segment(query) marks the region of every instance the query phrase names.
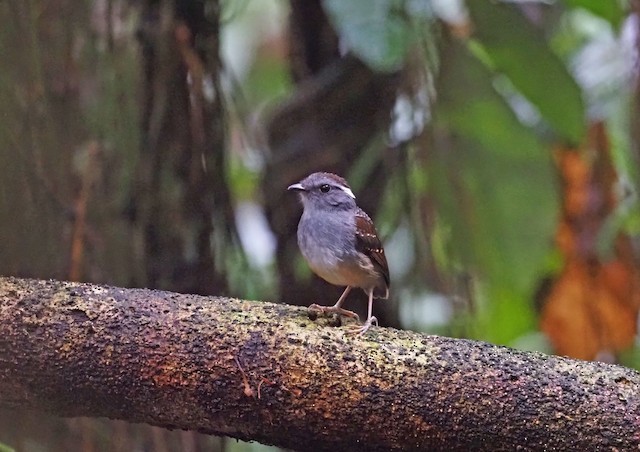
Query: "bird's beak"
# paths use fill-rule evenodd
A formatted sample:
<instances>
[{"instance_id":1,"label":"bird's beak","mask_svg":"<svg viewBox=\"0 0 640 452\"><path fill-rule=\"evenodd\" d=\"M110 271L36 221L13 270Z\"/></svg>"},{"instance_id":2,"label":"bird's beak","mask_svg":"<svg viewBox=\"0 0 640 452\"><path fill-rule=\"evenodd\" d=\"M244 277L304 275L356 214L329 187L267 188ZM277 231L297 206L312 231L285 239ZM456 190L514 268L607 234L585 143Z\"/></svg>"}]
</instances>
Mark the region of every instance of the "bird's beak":
<instances>
[{"instance_id":1,"label":"bird's beak","mask_svg":"<svg viewBox=\"0 0 640 452\"><path fill-rule=\"evenodd\" d=\"M295 183L297 184L293 184L288 187L287 190L292 191L290 190L301 191L305 191L305 188L299 183Z\"/></svg>"}]
</instances>

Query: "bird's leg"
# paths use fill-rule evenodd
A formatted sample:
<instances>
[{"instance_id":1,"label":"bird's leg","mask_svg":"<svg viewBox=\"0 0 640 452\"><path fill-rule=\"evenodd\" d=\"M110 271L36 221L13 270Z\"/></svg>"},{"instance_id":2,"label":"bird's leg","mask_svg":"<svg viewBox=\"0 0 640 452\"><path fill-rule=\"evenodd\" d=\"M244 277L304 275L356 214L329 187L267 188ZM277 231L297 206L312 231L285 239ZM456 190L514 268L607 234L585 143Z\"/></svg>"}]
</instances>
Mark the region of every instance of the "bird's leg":
<instances>
[{"instance_id":1,"label":"bird's leg","mask_svg":"<svg viewBox=\"0 0 640 452\"><path fill-rule=\"evenodd\" d=\"M347 310L341 307L351 289L351 286L347 286L345 290L338 300L335 305L331 306L322 306L317 304L313 304L308 307L308 311L318 314L336 313L344 316L354 318L359 321L359 316L355 312Z\"/></svg>"},{"instance_id":2,"label":"bird's leg","mask_svg":"<svg viewBox=\"0 0 640 452\"><path fill-rule=\"evenodd\" d=\"M377 318L372 315L373 301L373 288L368 291L369 300L368 298L368 316L366 320L363 325L353 327L348 330L348 334L352 335L361 336L374 324L377 326L378 324Z\"/></svg>"}]
</instances>

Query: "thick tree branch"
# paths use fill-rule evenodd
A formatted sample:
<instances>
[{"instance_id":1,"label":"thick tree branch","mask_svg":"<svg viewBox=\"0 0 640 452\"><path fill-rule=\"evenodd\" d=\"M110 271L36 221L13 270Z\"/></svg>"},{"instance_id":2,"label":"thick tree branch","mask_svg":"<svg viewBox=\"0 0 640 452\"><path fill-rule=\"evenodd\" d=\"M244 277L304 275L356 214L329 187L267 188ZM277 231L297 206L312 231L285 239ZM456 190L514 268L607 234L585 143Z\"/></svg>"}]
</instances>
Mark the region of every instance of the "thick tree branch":
<instances>
[{"instance_id":1,"label":"thick tree branch","mask_svg":"<svg viewBox=\"0 0 640 452\"><path fill-rule=\"evenodd\" d=\"M301 450L382 450L405 449L442 450L613 450L637 449L640 445L640 374L622 367L516 351L484 343L374 328L363 338L347 338L343 329L308 320L305 308L267 303L187 295L142 289L125 289L75 283L0 278L0 405L44 410L63 416L100 416L255 440Z\"/></svg>"}]
</instances>

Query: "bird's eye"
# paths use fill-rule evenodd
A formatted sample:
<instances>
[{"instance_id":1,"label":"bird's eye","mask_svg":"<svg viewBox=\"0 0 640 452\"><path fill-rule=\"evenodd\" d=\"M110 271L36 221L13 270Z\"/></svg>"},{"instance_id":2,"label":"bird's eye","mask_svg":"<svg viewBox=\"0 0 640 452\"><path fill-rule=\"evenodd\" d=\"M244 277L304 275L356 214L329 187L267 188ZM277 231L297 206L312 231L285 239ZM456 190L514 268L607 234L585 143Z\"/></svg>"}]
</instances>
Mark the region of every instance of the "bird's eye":
<instances>
[{"instance_id":1,"label":"bird's eye","mask_svg":"<svg viewBox=\"0 0 640 452\"><path fill-rule=\"evenodd\" d=\"M330 185L326 184L324 184L320 187L320 191L324 193L325 193L329 192L331 188Z\"/></svg>"}]
</instances>

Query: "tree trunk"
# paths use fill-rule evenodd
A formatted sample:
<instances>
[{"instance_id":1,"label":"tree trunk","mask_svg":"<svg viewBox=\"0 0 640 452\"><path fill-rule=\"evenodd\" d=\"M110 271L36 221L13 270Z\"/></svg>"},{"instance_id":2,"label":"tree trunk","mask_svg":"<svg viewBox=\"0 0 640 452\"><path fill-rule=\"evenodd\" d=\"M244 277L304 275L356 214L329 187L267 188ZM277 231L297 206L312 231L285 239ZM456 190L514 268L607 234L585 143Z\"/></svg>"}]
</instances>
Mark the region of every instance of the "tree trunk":
<instances>
[{"instance_id":1,"label":"tree trunk","mask_svg":"<svg viewBox=\"0 0 640 452\"><path fill-rule=\"evenodd\" d=\"M347 336L344 328L331 326L324 320L310 321L304 308L269 303L179 294L145 289L126 289L77 283L0 278L0 405L48 411L63 416L101 416L252 440L300 450L614 450L631 450L640 447L640 373L617 366L523 352L479 342L375 328L359 339Z\"/></svg>"}]
</instances>

